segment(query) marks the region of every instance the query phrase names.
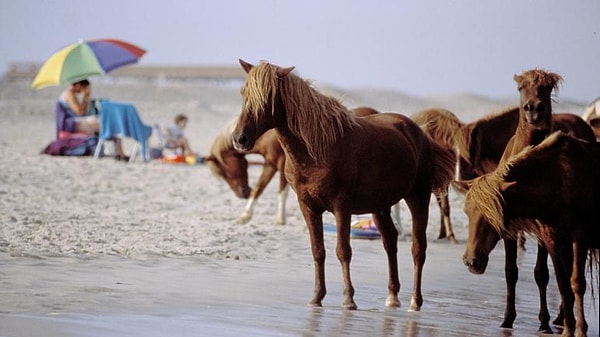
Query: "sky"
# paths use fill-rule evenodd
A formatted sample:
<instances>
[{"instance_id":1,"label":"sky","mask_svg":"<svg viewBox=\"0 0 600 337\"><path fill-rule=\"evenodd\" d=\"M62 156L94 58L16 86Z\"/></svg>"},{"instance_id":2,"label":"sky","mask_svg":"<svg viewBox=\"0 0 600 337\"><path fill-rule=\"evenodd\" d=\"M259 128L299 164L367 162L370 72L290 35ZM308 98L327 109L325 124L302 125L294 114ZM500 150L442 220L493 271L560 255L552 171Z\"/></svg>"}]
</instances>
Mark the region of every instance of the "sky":
<instances>
[{"instance_id":1,"label":"sky","mask_svg":"<svg viewBox=\"0 0 600 337\"><path fill-rule=\"evenodd\" d=\"M600 0L559 1L505 0L500 1L460 0L387 1L321 0L288 1L284 0L179 0L175 1L147 0L0 0L0 73L4 73L12 62L42 62L59 49L80 39L109 37L127 40L147 49L147 53L139 62L144 65L238 65L239 57L253 64L263 60L282 66L295 66L297 75L313 81L350 89L363 88L385 88L423 96L471 93L494 98L518 97L513 75L536 67L560 74L564 79L556 99L573 99L586 104L600 96Z\"/></svg>"}]
</instances>

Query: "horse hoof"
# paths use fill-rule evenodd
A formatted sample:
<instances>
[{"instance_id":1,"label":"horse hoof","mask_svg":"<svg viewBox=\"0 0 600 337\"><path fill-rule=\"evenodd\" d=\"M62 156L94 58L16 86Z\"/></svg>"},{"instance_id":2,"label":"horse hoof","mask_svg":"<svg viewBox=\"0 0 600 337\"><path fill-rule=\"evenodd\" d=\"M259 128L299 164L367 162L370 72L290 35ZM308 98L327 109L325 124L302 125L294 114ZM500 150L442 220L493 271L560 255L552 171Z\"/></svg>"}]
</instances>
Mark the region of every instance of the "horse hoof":
<instances>
[{"instance_id":1,"label":"horse hoof","mask_svg":"<svg viewBox=\"0 0 600 337\"><path fill-rule=\"evenodd\" d=\"M276 224L279 225L284 225L287 223L285 222L287 221L283 220L280 219L276 221Z\"/></svg>"},{"instance_id":2,"label":"horse hoof","mask_svg":"<svg viewBox=\"0 0 600 337\"><path fill-rule=\"evenodd\" d=\"M553 330L551 328L548 324L546 324L539 327L538 331L545 334L553 334Z\"/></svg>"},{"instance_id":3,"label":"horse hoof","mask_svg":"<svg viewBox=\"0 0 600 337\"><path fill-rule=\"evenodd\" d=\"M308 305L312 307L322 307L321 301L317 301L313 300L309 302Z\"/></svg>"},{"instance_id":4,"label":"horse hoof","mask_svg":"<svg viewBox=\"0 0 600 337\"><path fill-rule=\"evenodd\" d=\"M388 298L387 298L385 303L386 307L396 307L396 308L401 306L401 304L397 296L392 295L388 295Z\"/></svg>"},{"instance_id":5,"label":"horse hoof","mask_svg":"<svg viewBox=\"0 0 600 337\"><path fill-rule=\"evenodd\" d=\"M245 224L249 222L250 221L252 217L247 215L243 215L238 218L238 222L241 224Z\"/></svg>"},{"instance_id":6,"label":"horse hoof","mask_svg":"<svg viewBox=\"0 0 600 337\"><path fill-rule=\"evenodd\" d=\"M420 311L421 307L421 306L417 304L416 300L413 298L411 298L411 303L408 309L408 312L413 312Z\"/></svg>"},{"instance_id":7,"label":"horse hoof","mask_svg":"<svg viewBox=\"0 0 600 337\"><path fill-rule=\"evenodd\" d=\"M353 302L349 302L351 303L344 303L344 309L349 310L357 310L357 305Z\"/></svg>"},{"instance_id":8,"label":"horse hoof","mask_svg":"<svg viewBox=\"0 0 600 337\"><path fill-rule=\"evenodd\" d=\"M458 244L458 241L454 238L456 237L452 236L447 239L449 240L451 244Z\"/></svg>"}]
</instances>

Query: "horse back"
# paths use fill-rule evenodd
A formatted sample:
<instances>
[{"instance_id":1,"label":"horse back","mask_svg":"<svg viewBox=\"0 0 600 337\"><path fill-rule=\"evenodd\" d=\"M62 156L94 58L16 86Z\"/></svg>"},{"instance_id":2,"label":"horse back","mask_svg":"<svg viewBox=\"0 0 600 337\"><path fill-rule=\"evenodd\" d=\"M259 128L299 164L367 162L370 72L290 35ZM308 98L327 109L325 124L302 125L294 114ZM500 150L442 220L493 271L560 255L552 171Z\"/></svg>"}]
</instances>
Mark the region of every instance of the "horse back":
<instances>
[{"instance_id":1,"label":"horse back","mask_svg":"<svg viewBox=\"0 0 600 337\"><path fill-rule=\"evenodd\" d=\"M591 142L596 142L596 138L594 133L590 125L582 118L577 115L570 113L558 113L553 115L553 131L557 131L559 130L571 135L577 138Z\"/></svg>"}]
</instances>

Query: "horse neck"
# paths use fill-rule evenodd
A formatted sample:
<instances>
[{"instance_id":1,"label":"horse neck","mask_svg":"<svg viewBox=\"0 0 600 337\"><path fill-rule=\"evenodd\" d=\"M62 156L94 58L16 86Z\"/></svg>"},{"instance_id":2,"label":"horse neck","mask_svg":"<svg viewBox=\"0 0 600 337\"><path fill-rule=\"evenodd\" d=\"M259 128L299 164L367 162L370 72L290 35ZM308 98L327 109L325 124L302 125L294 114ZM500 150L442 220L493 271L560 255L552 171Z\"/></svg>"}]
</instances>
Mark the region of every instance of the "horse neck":
<instances>
[{"instance_id":1,"label":"horse neck","mask_svg":"<svg viewBox=\"0 0 600 337\"><path fill-rule=\"evenodd\" d=\"M275 128L281 146L284 152L286 159L286 167L289 164L294 167L296 167L301 163L311 163L316 164L315 160L310 156L308 149L304 142L290 130L287 127L281 126Z\"/></svg>"}]
</instances>

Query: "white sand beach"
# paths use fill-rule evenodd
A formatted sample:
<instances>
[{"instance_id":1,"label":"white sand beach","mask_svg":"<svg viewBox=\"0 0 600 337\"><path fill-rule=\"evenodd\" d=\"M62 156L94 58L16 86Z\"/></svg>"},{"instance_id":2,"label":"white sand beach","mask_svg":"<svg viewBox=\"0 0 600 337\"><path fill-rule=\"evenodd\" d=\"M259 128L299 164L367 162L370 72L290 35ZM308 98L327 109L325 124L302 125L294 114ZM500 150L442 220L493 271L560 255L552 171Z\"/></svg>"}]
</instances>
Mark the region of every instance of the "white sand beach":
<instances>
[{"instance_id":1,"label":"white sand beach","mask_svg":"<svg viewBox=\"0 0 600 337\"><path fill-rule=\"evenodd\" d=\"M335 237L327 235L327 294L323 308L307 307L313 287L313 269L308 234L293 193L289 196L287 225L275 225L276 182L271 183L257 205L252 222L242 225L235 221L247 201L237 198L225 183L216 179L206 165L169 164L157 161L126 163L107 158L45 156L39 153L55 136L54 103L63 88L30 89L30 80L0 81L0 310L0 336L12 337L39 336L384 336L536 336L538 298L533 276L536 244L531 238L521 256L517 300L517 319L513 330L499 328L503 316L505 287L503 248L496 247L485 275L471 275L461 262L467 235L461 195L451 191L452 219L459 244L436 240L440 221L438 207L432 199L428 236L429 242L423 282L424 304L421 312L407 312L412 286L412 260L409 239L401 239L399 255L402 308L395 310L385 309L387 271L385 255L380 240L353 240L352 274L358 311L349 313L341 308L341 271L335 255ZM178 112L191 118L185 131L195 152L205 155L221 127L237 115L241 104L240 83L223 83L198 80L107 78L92 79L92 96L134 104L145 124L167 126ZM489 98L467 94L433 97L410 96L389 90L347 90L332 87L316 82L316 86L342 100L347 107L363 106L410 115L421 108L445 107L467 122L516 103L517 96L505 98ZM598 295L585 297L590 336L598 336ZM559 94L553 111L581 114L585 104L562 100ZM549 285L549 306L554 319L560 302L554 278ZM402 227L407 231L411 220L407 210L402 207ZM251 165L250 176L254 182L261 168ZM125 151L133 144L127 139Z\"/></svg>"}]
</instances>

